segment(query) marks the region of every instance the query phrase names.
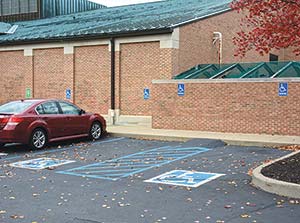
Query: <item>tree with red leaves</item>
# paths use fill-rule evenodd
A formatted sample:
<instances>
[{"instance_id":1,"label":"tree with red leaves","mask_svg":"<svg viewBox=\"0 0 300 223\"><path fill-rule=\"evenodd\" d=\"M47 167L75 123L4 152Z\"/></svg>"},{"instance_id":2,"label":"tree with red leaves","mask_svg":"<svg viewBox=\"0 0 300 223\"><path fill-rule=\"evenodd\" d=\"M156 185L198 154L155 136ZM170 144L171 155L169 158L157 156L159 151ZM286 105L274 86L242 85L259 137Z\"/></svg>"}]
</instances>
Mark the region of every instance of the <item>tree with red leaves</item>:
<instances>
[{"instance_id":1,"label":"tree with red leaves","mask_svg":"<svg viewBox=\"0 0 300 223\"><path fill-rule=\"evenodd\" d=\"M254 49L262 55L269 53L271 49L292 48L296 55L300 55L300 0L234 0L231 5L232 9L237 10L239 13L244 11L246 15L242 21L241 28L242 26L242 31L238 32L238 36L233 39L234 43L237 47L235 56L244 56L250 50Z\"/></svg>"}]
</instances>

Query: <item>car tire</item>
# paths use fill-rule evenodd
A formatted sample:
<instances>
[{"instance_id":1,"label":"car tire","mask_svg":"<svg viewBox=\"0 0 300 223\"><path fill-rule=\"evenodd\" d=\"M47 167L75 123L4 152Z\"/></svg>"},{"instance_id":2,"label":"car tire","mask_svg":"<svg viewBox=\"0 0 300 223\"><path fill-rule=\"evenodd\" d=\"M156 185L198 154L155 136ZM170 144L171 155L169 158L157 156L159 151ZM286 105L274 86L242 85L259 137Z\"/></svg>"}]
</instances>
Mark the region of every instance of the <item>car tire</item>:
<instances>
[{"instance_id":1,"label":"car tire","mask_svg":"<svg viewBox=\"0 0 300 223\"><path fill-rule=\"evenodd\" d=\"M0 143L0 148L3 148L5 145L5 143Z\"/></svg>"},{"instance_id":2,"label":"car tire","mask_svg":"<svg viewBox=\"0 0 300 223\"><path fill-rule=\"evenodd\" d=\"M46 131L40 128L36 128L32 133L30 139L30 144L31 148L36 150L41 149L42 149L46 146L47 142L47 136Z\"/></svg>"},{"instance_id":3,"label":"car tire","mask_svg":"<svg viewBox=\"0 0 300 223\"><path fill-rule=\"evenodd\" d=\"M89 132L89 138L92 140L99 140L102 136L103 132L102 134L102 126L100 122L96 121L94 122L93 122Z\"/></svg>"}]
</instances>

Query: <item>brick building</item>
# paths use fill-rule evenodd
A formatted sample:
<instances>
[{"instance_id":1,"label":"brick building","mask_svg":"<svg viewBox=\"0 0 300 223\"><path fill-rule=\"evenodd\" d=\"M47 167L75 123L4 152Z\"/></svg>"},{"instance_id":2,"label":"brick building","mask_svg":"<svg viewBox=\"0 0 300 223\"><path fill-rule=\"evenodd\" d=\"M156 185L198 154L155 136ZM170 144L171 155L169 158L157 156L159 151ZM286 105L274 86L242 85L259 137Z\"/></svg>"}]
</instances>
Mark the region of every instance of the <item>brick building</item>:
<instances>
[{"instance_id":1,"label":"brick building","mask_svg":"<svg viewBox=\"0 0 300 223\"><path fill-rule=\"evenodd\" d=\"M65 99L67 89L71 89L72 95L71 100L86 110L98 112L107 116L110 121L114 120L118 122L131 121L150 121L153 113L153 87L152 80L169 79L197 64L214 63L248 62L269 61L269 55L261 56L256 52L249 52L245 58L237 58L233 56L234 50L232 39L240 29L239 21L242 15L230 10L229 4L232 0L168 0L158 2L102 9L41 20L22 22L6 25L6 29L17 24L16 32L6 35L2 28L3 35L0 35L0 102L27 97L42 98L58 98ZM287 51L274 52L280 60L291 59L291 54ZM150 98L146 101L143 94L145 89L150 89ZM218 45L222 37L222 50ZM155 98L160 98L156 93Z\"/></svg>"}]
</instances>

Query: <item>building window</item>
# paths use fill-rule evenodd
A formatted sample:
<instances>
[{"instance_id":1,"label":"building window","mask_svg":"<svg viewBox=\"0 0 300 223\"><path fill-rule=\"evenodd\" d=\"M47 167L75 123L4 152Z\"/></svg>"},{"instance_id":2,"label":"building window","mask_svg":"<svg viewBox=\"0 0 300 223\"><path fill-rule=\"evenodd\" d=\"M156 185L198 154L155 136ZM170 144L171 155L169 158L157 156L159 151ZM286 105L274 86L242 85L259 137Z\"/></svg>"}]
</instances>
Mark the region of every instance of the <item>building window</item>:
<instances>
[{"instance_id":1,"label":"building window","mask_svg":"<svg viewBox=\"0 0 300 223\"><path fill-rule=\"evenodd\" d=\"M37 0L29 0L29 13L36 12L37 12Z\"/></svg>"},{"instance_id":2,"label":"building window","mask_svg":"<svg viewBox=\"0 0 300 223\"><path fill-rule=\"evenodd\" d=\"M28 1L20 1L20 14L24 13L28 13L29 9L29 6Z\"/></svg>"},{"instance_id":3,"label":"building window","mask_svg":"<svg viewBox=\"0 0 300 223\"><path fill-rule=\"evenodd\" d=\"M12 15L17 14L19 14L19 2L20 4L19 0L11 0L11 10L10 11Z\"/></svg>"},{"instance_id":4,"label":"building window","mask_svg":"<svg viewBox=\"0 0 300 223\"><path fill-rule=\"evenodd\" d=\"M269 57L269 61L278 61L279 60L279 56L274 54L270 53Z\"/></svg>"},{"instance_id":5,"label":"building window","mask_svg":"<svg viewBox=\"0 0 300 223\"><path fill-rule=\"evenodd\" d=\"M6 15L10 15L11 13L11 1L9 0L1 0L1 15L5 16Z\"/></svg>"},{"instance_id":6,"label":"building window","mask_svg":"<svg viewBox=\"0 0 300 223\"><path fill-rule=\"evenodd\" d=\"M0 0L0 16L16 15L17 14L30 13L37 12L38 10L38 0Z\"/></svg>"}]
</instances>

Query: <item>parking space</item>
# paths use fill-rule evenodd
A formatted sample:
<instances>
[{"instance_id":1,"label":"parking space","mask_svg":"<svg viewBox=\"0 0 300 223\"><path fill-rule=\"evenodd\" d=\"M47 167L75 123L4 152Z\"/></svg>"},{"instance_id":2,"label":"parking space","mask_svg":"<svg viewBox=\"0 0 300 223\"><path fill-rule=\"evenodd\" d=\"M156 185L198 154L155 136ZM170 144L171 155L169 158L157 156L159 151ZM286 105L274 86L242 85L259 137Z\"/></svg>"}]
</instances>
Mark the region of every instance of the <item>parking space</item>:
<instances>
[{"instance_id":1,"label":"parking space","mask_svg":"<svg viewBox=\"0 0 300 223\"><path fill-rule=\"evenodd\" d=\"M25 147L10 145L0 152L4 154L0 156L0 197L1 201L0 210L0 222L8 223L13 222L81 223L100 222L114 223L151 222L243 222L297 222L300 209L296 202L260 191L250 185L249 169L258 165L265 160L271 159L284 155L285 151L267 148L229 146L220 141L214 140L191 140L187 142L173 142L138 140L126 138L107 138L94 142L78 142L74 144L54 145L44 150L29 152Z\"/></svg>"}]
</instances>

